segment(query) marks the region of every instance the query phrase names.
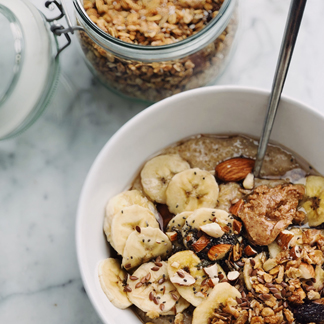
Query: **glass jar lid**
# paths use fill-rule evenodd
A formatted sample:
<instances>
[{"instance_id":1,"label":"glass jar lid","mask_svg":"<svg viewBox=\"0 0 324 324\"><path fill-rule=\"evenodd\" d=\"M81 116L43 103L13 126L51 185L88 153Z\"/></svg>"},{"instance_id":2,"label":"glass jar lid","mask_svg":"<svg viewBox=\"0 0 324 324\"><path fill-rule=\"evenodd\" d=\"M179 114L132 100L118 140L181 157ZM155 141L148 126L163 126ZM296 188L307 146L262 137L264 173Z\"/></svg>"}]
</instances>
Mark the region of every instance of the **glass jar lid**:
<instances>
[{"instance_id":1,"label":"glass jar lid","mask_svg":"<svg viewBox=\"0 0 324 324\"><path fill-rule=\"evenodd\" d=\"M44 107L50 89L52 89L54 81L57 76L58 68L54 53L57 49L56 42L49 30L48 24L41 13L29 2L25 0L0 0L0 26L1 30L0 45L0 71L1 76L0 87L0 139L8 137L30 124Z\"/></svg>"}]
</instances>

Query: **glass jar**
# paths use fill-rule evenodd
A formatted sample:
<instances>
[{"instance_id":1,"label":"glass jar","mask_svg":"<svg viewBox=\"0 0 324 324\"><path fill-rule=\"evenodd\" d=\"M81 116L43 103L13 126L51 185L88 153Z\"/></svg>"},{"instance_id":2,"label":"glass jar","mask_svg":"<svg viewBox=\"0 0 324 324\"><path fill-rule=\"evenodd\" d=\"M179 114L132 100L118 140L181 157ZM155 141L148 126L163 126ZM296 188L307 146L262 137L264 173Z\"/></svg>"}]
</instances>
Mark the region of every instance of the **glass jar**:
<instances>
[{"instance_id":1,"label":"glass jar","mask_svg":"<svg viewBox=\"0 0 324 324\"><path fill-rule=\"evenodd\" d=\"M39 116L45 108L51 98L59 77L58 46L56 39L50 29L50 25L42 13L39 12L30 2L23 0L0 0L0 26L1 30L0 45L0 67L1 71L0 92L0 139L8 138L18 134L30 126Z\"/></svg>"},{"instance_id":2,"label":"glass jar","mask_svg":"<svg viewBox=\"0 0 324 324\"><path fill-rule=\"evenodd\" d=\"M201 30L196 34L178 42L160 46L147 46L128 43L112 36L101 29L90 19L83 6L83 0L73 0L76 14L77 23L84 31L77 32L86 63L95 76L107 87L129 97L152 102L158 101L177 93L206 85L214 80L221 74L229 60L235 44L238 23L237 0L224 0L218 14Z\"/></svg>"}]
</instances>

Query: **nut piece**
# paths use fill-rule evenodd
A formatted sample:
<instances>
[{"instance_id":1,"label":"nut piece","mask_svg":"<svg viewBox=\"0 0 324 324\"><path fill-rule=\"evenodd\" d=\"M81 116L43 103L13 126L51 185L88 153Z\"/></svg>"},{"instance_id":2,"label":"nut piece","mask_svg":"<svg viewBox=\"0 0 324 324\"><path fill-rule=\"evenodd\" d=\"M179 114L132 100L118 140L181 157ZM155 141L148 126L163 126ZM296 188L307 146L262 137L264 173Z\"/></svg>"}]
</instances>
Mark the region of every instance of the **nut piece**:
<instances>
[{"instance_id":1,"label":"nut piece","mask_svg":"<svg viewBox=\"0 0 324 324\"><path fill-rule=\"evenodd\" d=\"M187 272L182 269L179 269L171 278L170 276L170 281L174 284L178 284L182 286L190 286L194 284L196 280Z\"/></svg>"},{"instance_id":2,"label":"nut piece","mask_svg":"<svg viewBox=\"0 0 324 324\"><path fill-rule=\"evenodd\" d=\"M230 207L229 212L235 216L238 216L238 214L241 208L244 204L244 202L241 198L240 200Z\"/></svg>"},{"instance_id":3,"label":"nut piece","mask_svg":"<svg viewBox=\"0 0 324 324\"><path fill-rule=\"evenodd\" d=\"M172 242L177 240L177 232L173 231L174 232L166 232L166 234L170 240Z\"/></svg>"},{"instance_id":4,"label":"nut piece","mask_svg":"<svg viewBox=\"0 0 324 324\"><path fill-rule=\"evenodd\" d=\"M178 268L180 264L177 262L173 262L171 265L171 267Z\"/></svg>"},{"instance_id":5,"label":"nut piece","mask_svg":"<svg viewBox=\"0 0 324 324\"><path fill-rule=\"evenodd\" d=\"M210 240L206 235L202 235L193 245L192 243L192 246L197 253L201 251L209 244Z\"/></svg>"},{"instance_id":6,"label":"nut piece","mask_svg":"<svg viewBox=\"0 0 324 324\"><path fill-rule=\"evenodd\" d=\"M249 173L246 177L243 182L243 186L245 189L249 189L249 190L254 188L254 175L253 173Z\"/></svg>"},{"instance_id":7,"label":"nut piece","mask_svg":"<svg viewBox=\"0 0 324 324\"><path fill-rule=\"evenodd\" d=\"M263 269L266 271L269 271L277 266L278 264L277 260L273 258L269 258L269 259L265 261L263 265Z\"/></svg>"},{"instance_id":8,"label":"nut piece","mask_svg":"<svg viewBox=\"0 0 324 324\"><path fill-rule=\"evenodd\" d=\"M218 265L215 263L216 264L203 268L204 271L211 279L218 278Z\"/></svg>"},{"instance_id":9,"label":"nut piece","mask_svg":"<svg viewBox=\"0 0 324 324\"><path fill-rule=\"evenodd\" d=\"M241 274L237 271L230 271L227 275L228 280L231 281L235 281L240 275Z\"/></svg>"},{"instance_id":10,"label":"nut piece","mask_svg":"<svg viewBox=\"0 0 324 324\"><path fill-rule=\"evenodd\" d=\"M217 238L219 238L223 236L224 232L219 224L215 223L209 223L211 224L207 224L200 226L200 230L201 230L205 233L212 237Z\"/></svg>"},{"instance_id":11,"label":"nut piece","mask_svg":"<svg viewBox=\"0 0 324 324\"><path fill-rule=\"evenodd\" d=\"M280 232L276 240L279 246L284 249L284 250L289 249L291 240L294 238L294 234L291 232L287 230L282 230L284 231Z\"/></svg>"},{"instance_id":12,"label":"nut piece","mask_svg":"<svg viewBox=\"0 0 324 324\"><path fill-rule=\"evenodd\" d=\"M255 161L251 159L243 158L232 158L221 163L216 166L215 171L216 178L224 182L235 182L240 181L246 178L247 175L253 171Z\"/></svg>"},{"instance_id":13,"label":"nut piece","mask_svg":"<svg viewBox=\"0 0 324 324\"><path fill-rule=\"evenodd\" d=\"M257 251L253 249L249 244L248 246L246 246L244 250L244 254L248 256L249 257L255 256L257 253Z\"/></svg>"},{"instance_id":14,"label":"nut piece","mask_svg":"<svg viewBox=\"0 0 324 324\"><path fill-rule=\"evenodd\" d=\"M297 246L292 247L289 252L289 255L295 260L299 259L301 256L301 250L300 246L296 245Z\"/></svg>"},{"instance_id":15,"label":"nut piece","mask_svg":"<svg viewBox=\"0 0 324 324\"><path fill-rule=\"evenodd\" d=\"M299 267L299 268L301 272L301 278L308 279L310 279L315 277L315 271L312 265L305 263L301 263Z\"/></svg>"},{"instance_id":16,"label":"nut piece","mask_svg":"<svg viewBox=\"0 0 324 324\"><path fill-rule=\"evenodd\" d=\"M236 220L234 220L233 223L233 230L234 234L238 235L241 231L242 227L242 223L240 221Z\"/></svg>"},{"instance_id":17,"label":"nut piece","mask_svg":"<svg viewBox=\"0 0 324 324\"><path fill-rule=\"evenodd\" d=\"M220 244L213 246L209 249L208 254L208 258L213 261L219 260L225 257L230 250L231 250L232 246L231 244Z\"/></svg>"}]
</instances>

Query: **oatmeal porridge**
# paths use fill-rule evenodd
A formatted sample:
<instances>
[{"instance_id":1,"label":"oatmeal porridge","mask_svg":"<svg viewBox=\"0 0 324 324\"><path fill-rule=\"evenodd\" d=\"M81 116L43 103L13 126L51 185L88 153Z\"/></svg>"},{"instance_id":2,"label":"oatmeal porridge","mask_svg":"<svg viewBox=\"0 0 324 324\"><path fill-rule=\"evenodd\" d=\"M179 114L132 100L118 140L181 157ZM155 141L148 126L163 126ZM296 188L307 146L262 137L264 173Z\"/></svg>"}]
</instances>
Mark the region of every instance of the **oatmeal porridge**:
<instances>
[{"instance_id":1,"label":"oatmeal porridge","mask_svg":"<svg viewBox=\"0 0 324 324\"><path fill-rule=\"evenodd\" d=\"M321 228L324 222L324 178L317 174L305 161L278 145L269 145L262 171L262 180L253 177L254 158L257 150L257 141L244 136L223 136L199 135L182 141L165 149L145 163L129 190L125 191L110 199L107 205L104 223L104 231L110 245L116 252L116 257L103 260L99 266L99 279L103 290L112 304L121 309L131 307L144 323L206 324L249 323L324 323L324 232Z\"/></svg>"}]
</instances>

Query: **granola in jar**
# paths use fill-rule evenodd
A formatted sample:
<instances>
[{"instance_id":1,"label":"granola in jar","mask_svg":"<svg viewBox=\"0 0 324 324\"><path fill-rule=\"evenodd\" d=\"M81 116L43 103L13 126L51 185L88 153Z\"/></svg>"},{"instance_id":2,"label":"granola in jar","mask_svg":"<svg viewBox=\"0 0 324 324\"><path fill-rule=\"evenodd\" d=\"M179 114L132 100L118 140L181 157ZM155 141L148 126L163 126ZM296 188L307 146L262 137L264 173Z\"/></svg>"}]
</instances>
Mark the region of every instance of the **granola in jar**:
<instances>
[{"instance_id":1,"label":"granola in jar","mask_svg":"<svg viewBox=\"0 0 324 324\"><path fill-rule=\"evenodd\" d=\"M123 0L119 1L107 0L85 0L83 4L87 23L98 27L95 32L84 23L83 19L79 16L77 21L87 30L79 33L80 43L90 70L101 80L104 85L127 96L153 102L157 101L177 93L205 85L214 80L223 70L230 56L237 29L238 16L236 6L236 0L210 0L198 1L172 0L149 0L144 1Z\"/></svg>"},{"instance_id":2,"label":"granola in jar","mask_svg":"<svg viewBox=\"0 0 324 324\"><path fill-rule=\"evenodd\" d=\"M200 135L182 141L161 151L158 155L147 161L129 189L110 199L106 208L104 229L108 242L119 255L102 261L99 267L99 277L102 288L111 302L118 308L132 307L143 323L207 324L244 323L324 323L324 229L324 211L323 206L324 178L316 173L306 162L279 146L269 145L262 173L264 179L255 179L252 173L257 144L253 139L237 135L233 136Z\"/></svg>"}]
</instances>

